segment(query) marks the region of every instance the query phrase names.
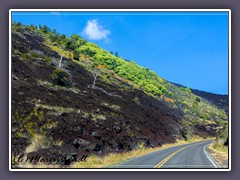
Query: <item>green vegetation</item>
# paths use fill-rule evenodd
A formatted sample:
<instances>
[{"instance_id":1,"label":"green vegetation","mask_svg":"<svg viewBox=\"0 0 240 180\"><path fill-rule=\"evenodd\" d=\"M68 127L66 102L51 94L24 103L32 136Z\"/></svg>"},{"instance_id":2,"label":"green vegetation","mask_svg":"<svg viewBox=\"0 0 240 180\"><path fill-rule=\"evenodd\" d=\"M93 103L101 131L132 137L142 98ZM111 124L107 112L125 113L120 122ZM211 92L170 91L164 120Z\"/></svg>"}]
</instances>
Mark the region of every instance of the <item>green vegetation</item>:
<instances>
[{"instance_id":1,"label":"green vegetation","mask_svg":"<svg viewBox=\"0 0 240 180\"><path fill-rule=\"evenodd\" d=\"M60 115L64 113L70 113L76 110L72 109L74 108L69 108L65 107L55 106L47 105L36 103L36 107L39 107L37 108L41 107L41 108L50 110L55 111L57 115Z\"/></svg>"},{"instance_id":2,"label":"green vegetation","mask_svg":"<svg viewBox=\"0 0 240 180\"><path fill-rule=\"evenodd\" d=\"M179 89L187 93L191 93L191 89L189 87L183 88L185 87L180 87Z\"/></svg>"},{"instance_id":3,"label":"green vegetation","mask_svg":"<svg viewBox=\"0 0 240 180\"><path fill-rule=\"evenodd\" d=\"M52 72L51 77L52 80L54 85L62 86L66 87L70 87L71 86L71 82L70 75L63 70L58 68L56 69Z\"/></svg>"},{"instance_id":4,"label":"green vegetation","mask_svg":"<svg viewBox=\"0 0 240 180\"><path fill-rule=\"evenodd\" d=\"M197 96L195 100L198 102L200 102L202 100L198 97Z\"/></svg>"},{"instance_id":5,"label":"green vegetation","mask_svg":"<svg viewBox=\"0 0 240 180\"><path fill-rule=\"evenodd\" d=\"M17 110L13 116L13 118L12 123L18 125L15 127L19 127L15 130L15 135L18 137L24 137L26 136L32 138L37 134L44 135L46 135L48 129L50 129L57 124L50 119L46 119L44 115L43 111L40 111L35 107L29 114L25 116L20 114Z\"/></svg>"},{"instance_id":6,"label":"green vegetation","mask_svg":"<svg viewBox=\"0 0 240 180\"><path fill-rule=\"evenodd\" d=\"M102 106L109 108L114 110L119 111L121 107L118 105L113 104L109 104L105 102L102 102L101 105Z\"/></svg>"},{"instance_id":7,"label":"green vegetation","mask_svg":"<svg viewBox=\"0 0 240 180\"><path fill-rule=\"evenodd\" d=\"M228 152L229 139L228 134L228 123L225 121L218 120L217 122L220 127L217 133L216 140L214 142L212 147L218 151L224 152Z\"/></svg>"},{"instance_id":8,"label":"green vegetation","mask_svg":"<svg viewBox=\"0 0 240 180\"><path fill-rule=\"evenodd\" d=\"M33 26L26 26L26 27L42 33L50 39L49 45L58 47L65 53L61 52L60 54L65 54L68 58L71 57L76 60L88 59L92 61L98 65L104 65L107 69L112 70L121 77L134 83L138 85L145 91L151 95L160 97L158 96L162 95L170 96L173 94L168 91L164 84L165 80L161 78L155 73L148 68L144 68L138 65L133 61L127 61L120 57L117 52L113 54L100 48L100 47L93 43L88 42L80 37L79 35L74 34L69 37L63 34L61 35L53 29L52 31L49 27L40 25L38 28ZM23 25L17 23L13 23L13 29L16 29L20 27L23 28ZM59 81L59 77L58 79L54 81Z\"/></svg>"},{"instance_id":9,"label":"green vegetation","mask_svg":"<svg viewBox=\"0 0 240 180\"><path fill-rule=\"evenodd\" d=\"M121 92L128 91L134 92L134 89L139 89L143 91L147 94L159 100L163 100L169 107L182 110L184 113L183 119L185 120L182 122L187 139L191 137L192 135L191 131L192 127L198 124L206 125L211 124L216 124L221 127L221 122L226 121L227 116L223 109L220 109L206 100L195 95L191 91L190 87L178 87L168 82L149 69L138 65L132 60L128 61L119 56L118 52L115 53L104 50L94 43L88 42L78 35L74 34L68 37L66 35L57 33L55 29L50 29L49 27L41 25L38 27L32 25L28 26L23 25L20 23L13 23L12 28L16 33L25 28L41 34L45 39L45 45L50 48L61 56L70 59L68 67L77 65L81 66L90 72L93 77L92 87L98 86L98 82L103 82L118 87ZM50 88L59 88L57 89L65 88L71 90L71 75L62 69L56 68L51 75L52 83L44 83L45 86L49 85ZM36 51L25 54L18 54L25 58L31 60L35 59L42 60L49 64L51 63L52 57L48 57ZM137 97L131 100L137 104L135 105L141 105L140 101ZM118 107L111 107L114 109L121 109ZM103 91L109 95L113 94ZM74 92L80 92L78 90Z\"/></svg>"}]
</instances>

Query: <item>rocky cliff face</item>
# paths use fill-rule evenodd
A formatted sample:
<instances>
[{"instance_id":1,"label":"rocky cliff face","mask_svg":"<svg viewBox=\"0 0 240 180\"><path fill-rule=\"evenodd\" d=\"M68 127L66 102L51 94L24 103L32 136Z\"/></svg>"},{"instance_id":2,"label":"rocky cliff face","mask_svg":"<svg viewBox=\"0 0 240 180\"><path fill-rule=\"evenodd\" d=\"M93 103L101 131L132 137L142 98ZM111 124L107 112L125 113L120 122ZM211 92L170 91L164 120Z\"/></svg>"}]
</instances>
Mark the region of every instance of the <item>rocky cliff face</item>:
<instances>
[{"instance_id":1,"label":"rocky cliff face","mask_svg":"<svg viewBox=\"0 0 240 180\"><path fill-rule=\"evenodd\" d=\"M181 122L184 112L180 109L170 107L166 101L152 97L141 90L134 88L123 80L112 75L105 80L102 76L98 76L93 86L94 78L93 74L80 64L75 62L70 58L62 57L62 64L58 65L62 55L50 48L46 44L46 37L38 32L24 28L18 32L12 32L12 148L13 152L24 152L32 155L37 154L47 157L58 157L65 153L69 155L63 163L70 164L72 159L77 155L90 154L94 153L99 155L103 155L110 152L119 152L133 150L140 146L153 147L168 143L174 142L178 139L184 138L185 132ZM213 124L208 126L196 125L192 129L194 134L202 136L213 136L215 132Z\"/></svg>"}]
</instances>

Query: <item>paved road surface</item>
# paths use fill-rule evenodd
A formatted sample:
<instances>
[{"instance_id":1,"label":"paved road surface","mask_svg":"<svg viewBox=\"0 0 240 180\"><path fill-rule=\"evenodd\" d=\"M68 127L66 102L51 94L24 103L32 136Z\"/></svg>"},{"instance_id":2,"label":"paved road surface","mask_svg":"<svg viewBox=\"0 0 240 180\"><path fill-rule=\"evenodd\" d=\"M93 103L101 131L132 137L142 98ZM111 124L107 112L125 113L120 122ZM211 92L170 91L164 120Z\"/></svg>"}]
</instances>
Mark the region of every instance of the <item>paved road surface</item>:
<instances>
[{"instance_id":1,"label":"paved road surface","mask_svg":"<svg viewBox=\"0 0 240 180\"><path fill-rule=\"evenodd\" d=\"M177 168L220 168L218 165L211 157L207 152L206 147L212 143L214 141L210 140L200 142L192 143L173 147L162 150L145 155L141 157L132 159L122 164L112 167L115 168L172 168L170 169Z\"/></svg>"}]
</instances>

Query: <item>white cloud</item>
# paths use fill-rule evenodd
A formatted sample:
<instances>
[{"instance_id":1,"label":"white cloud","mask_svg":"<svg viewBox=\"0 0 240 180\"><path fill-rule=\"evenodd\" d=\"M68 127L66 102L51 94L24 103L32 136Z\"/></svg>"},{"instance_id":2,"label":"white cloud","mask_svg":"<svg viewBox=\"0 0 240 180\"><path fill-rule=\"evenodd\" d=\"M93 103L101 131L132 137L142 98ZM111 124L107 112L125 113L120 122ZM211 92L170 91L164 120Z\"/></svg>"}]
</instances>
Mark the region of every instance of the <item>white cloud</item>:
<instances>
[{"instance_id":1,"label":"white cloud","mask_svg":"<svg viewBox=\"0 0 240 180\"><path fill-rule=\"evenodd\" d=\"M107 41L107 37L111 32L109 30L105 29L100 25L96 19L92 20L90 20L88 21L86 26L83 31L82 34L88 38L88 39L93 40L97 40L106 39Z\"/></svg>"},{"instance_id":2,"label":"white cloud","mask_svg":"<svg viewBox=\"0 0 240 180\"><path fill-rule=\"evenodd\" d=\"M58 12L51 12L52 15L60 15L60 13Z\"/></svg>"}]
</instances>

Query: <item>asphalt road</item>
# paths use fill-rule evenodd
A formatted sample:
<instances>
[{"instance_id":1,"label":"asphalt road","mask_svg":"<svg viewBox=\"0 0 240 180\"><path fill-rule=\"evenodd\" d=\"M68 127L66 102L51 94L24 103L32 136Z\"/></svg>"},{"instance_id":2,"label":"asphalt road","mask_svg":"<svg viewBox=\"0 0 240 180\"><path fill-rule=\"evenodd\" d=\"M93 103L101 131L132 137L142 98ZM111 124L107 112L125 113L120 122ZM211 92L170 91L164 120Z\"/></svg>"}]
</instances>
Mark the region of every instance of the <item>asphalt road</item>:
<instances>
[{"instance_id":1,"label":"asphalt road","mask_svg":"<svg viewBox=\"0 0 240 180\"><path fill-rule=\"evenodd\" d=\"M212 143L214 141L210 140L206 140L206 141L199 142L186 144L165 149L145 155L138 158L135 158L128 161L122 164L112 167L113 168L136 168L134 169L141 168L168 168L172 169L177 168L188 168L186 169L195 168L220 168L218 165L211 157L207 152L206 147Z\"/></svg>"}]
</instances>

